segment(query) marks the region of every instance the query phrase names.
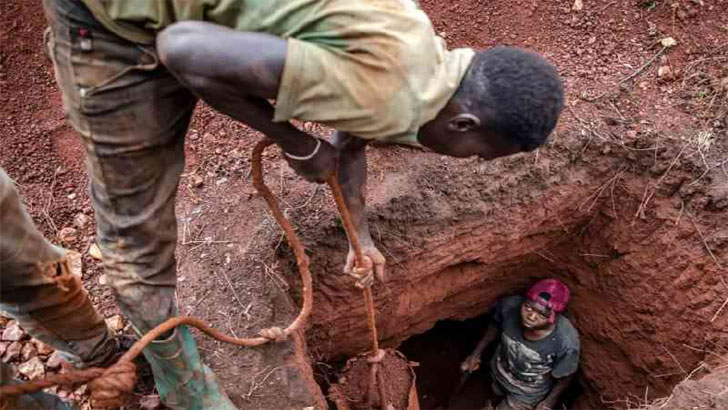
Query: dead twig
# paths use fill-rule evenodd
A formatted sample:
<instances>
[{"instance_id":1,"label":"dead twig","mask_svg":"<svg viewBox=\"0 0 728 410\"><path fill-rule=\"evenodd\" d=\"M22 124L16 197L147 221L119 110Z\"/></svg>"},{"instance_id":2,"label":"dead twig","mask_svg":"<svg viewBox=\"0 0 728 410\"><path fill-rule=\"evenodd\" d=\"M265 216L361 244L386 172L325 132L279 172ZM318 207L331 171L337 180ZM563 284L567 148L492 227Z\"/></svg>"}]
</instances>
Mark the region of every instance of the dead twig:
<instances>
[{"instance_id":1,"label":"dead twig","mask_svg":"<svg viewBox=\"0 0 728 410\"><path fill-rule=\"evenodd\" d=\"M715 264L718 269L721 270L723 269L721 265L717 259L708 245L701 231L695 222L691 214L689 213L688 212L688 217L689 217L693 226L699 235L703 244L705 248L708 252L711 258Z\"/></svg>"},{"instance_id":2,"label":"dead twig","mask_svg":"<svg viewBox=\"0 0 728 410\"><path fill-rule=\"evenodd\" d=\"M202 244L223 244L238 243L238 241L226 240L193 240L181 244L181 245Z\"/></svg>"},{"instance_id":3,"label":"dead twig","mask_svg":"<svg viewBox=\"0 0 728 410\"><path fill-rule=\"evenodd\" d=\"M728 296L726 299L713 316L710 321L711 323L714 322L728 304ZM719 276L720 280L726 289L728 290L728 285L723 278L723 276Z\"/></svg>"},{"instance_id":4,"label":"dead twig","mask_svg":"<svg viewBox=\"0 0 728 410\"><path fill-rule=\"evenodd\" d=\"M711 323L715 321L717 319L724 309L728 304L728 296L726 299L713 316L710 321Z\"/></svg>"},{"instance_id":5,"label":"dead twig","mask_svg":"<svg viewBox=\"0 0 728 410\"><path fill-rule=\"evenodd\" d=\"M663 345L660 346L665 350L665 351L672 359L678 366L680 370L682 373L683 374L687 375L688 373L674 355Z\"/></svg>"},{"instance_id":6,"label":"dead twig","mask_svg":"<svg viewBox=\"0 0 728 410\"><path fill-rule=\"evenodd\" d=\"M598 201L606 190L619 179L624 172L625 168L622 168L612 177L604 183L597 188L594 192L585 199L579 207L580 212L586 204L591 202L586 212L590 212L593 207Z\"/></svg>"},{"instance_id":7,"label":"dead twig","mask_svg":"<svg viewBox=\"0 0 728 410\"><path fill-rule=\"evenodd\" d=\"M273 269L263 262L261 260L260 262L263 266L263 271L265 275L269 277L269 278L279 290L280 290L282 294L286 294L286 292L290 287L286 280L278 275Z\"/></svg>"},{"instance_id":8,"label":"dead twig","mask_svg":"<svg viewBox=\"0 0 728 410\"><path fill-rule=\"evenodd\" d=\"M239 305L241 309L241 311L245 311L245 307L239 298L237 293L227 275L224 270L220 270L223 275L228 285L232 292L235 299Z\"/></svg>"},{"instance_id":9,"label":"dead twig","mask_svg":"<svg viewBox=\"0 0 728 410\"><path fill-rule=\"evenodd\" d=\"M601 12L602 12L606 10L610 7L616 4L617 3L616 1L612 1L604 6L598 11Z\"/></svg>"},{"instance_id":10,"label":"dead twig","mask_svg":"<svg viewBox=\"0 0 728 410\"><path fill-rule=\"evenodd\" d=\"M210 292L209 289L195 304L194 306L193 306L187 311L186 316L190 316L199 305L204 301L206 297Z\"/></svg>"},{"instance_id":11,"label":"dead twig","mask_svg":"<svg viewBox=\"0 0 728 410\"><path fill-rule=\"evenodd\" d=\"M57 167L53 174L52 180L48 195L47 201L42 210L42 214L46 222L53 231L54 232L54 236L58 236L59 231L56 225L50 215L51 207L55 201L54 200L53 193L55 186L56 182L56 178L60 170L60 167Z\"/></svg>"},{"instance_id":12,"label":"dead twig","mask_svg":"<svg viewBox=\"0 0 728 410\"><path fill-rule=\"evenodd\" d=\"M631 74L618 82L619 85L635 77L641 73L645 69L650 65L661 55L666 51L668 47L663 46L657 53L644 64Z\"/></svg>"},{"instance_id":13,"label":"dead twig","mask_svg":"<svg viewBox=\"0 0 728 410\"><path fill-rule=\"evenodd\" d=\"M249 401L253 395L266 381L274 372L288 366L278 366L269 371L260 381L256 382L254 378L250 386L248 393L245 395L240 395L244 400ZM262 374L262 372L258 374Z\"/></svg>"},{"instance_id":14,"label":"dead twig","mask_svg":"<svg viewBox=\"0 0 728 410\"><path fill-rule=\"evenodd\" d=\"M634 216L634 221L638 217L645 218L644 212L649 202L655 193L657 189L661 183L666 177L670 172L674 166L678 161L682 155L684 151L691 142L687 141L683 146L671 163L668 168L658 180L655 184L651 192L648 192L650 188L646 188L644 193L643 198Z\"/></svg>"}]
</instances>

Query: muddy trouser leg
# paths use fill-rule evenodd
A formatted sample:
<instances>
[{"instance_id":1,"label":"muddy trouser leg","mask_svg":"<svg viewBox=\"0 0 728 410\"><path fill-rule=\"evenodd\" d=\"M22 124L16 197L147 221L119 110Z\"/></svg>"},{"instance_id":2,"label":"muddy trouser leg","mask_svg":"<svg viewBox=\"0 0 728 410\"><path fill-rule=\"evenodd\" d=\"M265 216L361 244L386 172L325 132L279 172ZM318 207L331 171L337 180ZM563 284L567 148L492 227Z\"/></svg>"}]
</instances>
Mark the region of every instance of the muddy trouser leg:
<instances>
[{"instance_id":1,"label":"muddy trouser leg","mask_svg":"<svg viewBox=\"0 0 728 410\"><path fill-rule=\"evenodd\" d=\"M507 393L505 389L501 388L497 381L493 381L491 387L493 391L498 397L502 398L495 410L533 410L540 401L540 399L533 401L527 402L514 395Z\"/></svg>"},{"instance_id":2,"label":"muddy trouser leg","mask_svg":"<svg viewBox=\"0 0 728 410\"><path fill-rule=\"evenodd\" d=\"M102 365L117 352L117 342L104 320L94 308L79 278L71 274L64 250L49 243L36 228L27 212L23 207L12 181L4 171L0 168L0 308L14 318L33 337L56 348L65 359L78 367ZM21 397L17 408L51 408L50 403L57 402L59 408L64 408L62 403L57 397L41 393ZM1 370L3 382L11 382L7 377L10 370L6 367Z\"/></svg>"},{"instance_id":3,"label":"muddy trouser leg","mask_svg":"<svg viewBox=\"0 0 728 410\"><path fill-rule=\"evenodd\" d=\"M536 406L535 404L531 404L520 401L509 396L504 397L498 405L495 410L533 410Z\"/></svg>"},{"instance_id":4,"label":"muddy trouser leg","mask_svg":"<svg viewBox=\"0 0 728 410\"><path fill-rule=\"evenodd\" d=\"M177 233L174 204L177 188L184 163L184 138L197 99L161 65L154 46L143 46L129 42L103 28L79 0L44 0L51 27L48 44L69 120L82 137L86 148L91 200L96 214L97 232L106 278L114 293L118 304L138 333L143 334L176 314L175 303L176 272L174 255ZM220 391L211 371L202 365L194 340L187 328L179 328L143 351L152 368L157 388L165 404L173 409L233 408L224 393Z\"/></svg>"}]
</instances>

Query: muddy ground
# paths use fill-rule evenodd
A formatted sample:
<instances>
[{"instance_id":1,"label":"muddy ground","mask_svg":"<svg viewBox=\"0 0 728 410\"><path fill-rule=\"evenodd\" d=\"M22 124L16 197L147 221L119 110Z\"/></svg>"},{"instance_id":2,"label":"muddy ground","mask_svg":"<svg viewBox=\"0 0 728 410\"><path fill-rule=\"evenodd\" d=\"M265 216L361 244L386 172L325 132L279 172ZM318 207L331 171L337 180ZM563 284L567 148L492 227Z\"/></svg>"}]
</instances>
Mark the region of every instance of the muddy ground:
<instances>
[{"instance_id":1,"label":"muddy ground","mask_svg":"<svg viewBox=\"0 0 728 410\"><path fill-rule=\"evenodd\" d=\"M583 356L574 408L629 408L669 395L673 386L725 363L728 312L719 310L728 296L727 273L728 143L726 138L728 97L728 1L584 1L581 10L571 1L421 1L440 34L453 46L484 48L501 44L522 46L539 52L554 62L565 80L568 106L550 142L536 152L485 164L472 160L456 160L401 147L369 148L369 202L373 235L389 260L389 282L374 286L381 339L391 348L447 319L460 321L482 317L496 298L523 290L535 278L558 275L574 292L569 314L582 335ZM259 135L200 104L186 141L187 162L178 197L179 311L200 317L234 336L252 335L261 328L290 321L299 303L299 284L286 243L250 184L250 151ZM240 408L271 409L319 406L342 360L369 347L361 295L340 272L345 256L345 239L326 189L300 181L273 150L266 164L267 180L302 237L312 259L315 295L314 312L306 333L307 349L287 344L244 350L200 338L202 353ZM36 223L50 239L72 226L77 232L65 245L84 254L84 281L96 304L108 318L118 313L109 290L100 284L100 264L87 254L94 239L94 223L77 223L93 214L86 191L83 147L66 121L42 45L44 22L39 1L10 0L0 3L0 13L5 19L0 46L0 164L14 179ZM436 345L417 370L419 383L427 387L428 366L456 367L433 360ZM678 45L662 51L661 39L673 37ZM139 390L135 403L154 393L148 386ZM306 123L310 131L326 137L327 131ZM447 361L468 353L457 349Z\"/></svg>"}]
</instances>

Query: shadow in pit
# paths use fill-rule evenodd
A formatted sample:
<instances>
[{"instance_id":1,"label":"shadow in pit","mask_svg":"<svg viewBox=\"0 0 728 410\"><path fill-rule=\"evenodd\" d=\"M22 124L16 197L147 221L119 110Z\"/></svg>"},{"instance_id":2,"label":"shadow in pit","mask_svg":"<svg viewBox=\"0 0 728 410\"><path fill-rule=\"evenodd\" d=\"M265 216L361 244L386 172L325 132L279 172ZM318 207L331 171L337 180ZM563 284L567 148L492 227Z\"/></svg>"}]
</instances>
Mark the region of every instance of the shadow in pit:
<instances>
[{"instance_id":1,"label":"shadow in pit","mask_svg":"<svg viewBox=\"0 0 728 410\"><path fill-rule=\"evenodd\" d=\"M484 333L489 320L488 314L464 321L448 320L440 321L429 331L410 338L401 344L398 350L405 354L410 361L418 362L419 366L415 368L420 406L422 410L476 410L489 409L488 405L496 406L500 399L490 388L492 381L489 374L489 361L494 352L496 343L492 344L483 355L480 369L472 374L464 381L459 368L461 363L473 350ZM583 392L578 375L564 394L558 409L572 409L572 405Z\"/></svg>"}]
</instances>

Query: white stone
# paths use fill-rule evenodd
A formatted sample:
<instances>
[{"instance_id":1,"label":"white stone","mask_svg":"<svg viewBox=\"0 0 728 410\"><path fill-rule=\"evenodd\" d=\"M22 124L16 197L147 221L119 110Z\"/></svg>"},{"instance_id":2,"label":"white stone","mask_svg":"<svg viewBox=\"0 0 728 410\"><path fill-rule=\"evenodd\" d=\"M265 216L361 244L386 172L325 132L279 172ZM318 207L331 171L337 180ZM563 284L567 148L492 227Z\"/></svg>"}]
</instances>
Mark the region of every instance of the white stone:
<instances>
[{"instance_id":1,"label":"white stone","mask_svg":"<svg viewBox=\"0 0 728 410\"><path fill-rule=\"evenodd\" d=\"M74 218L74 225L79 228L83 228L87 226L90 221L90 217L88 216L84 213L78 213Z\"/></svg>"},{"instance_id":2,"label":"white stone","mask_svg":"<svg viewBox=\"0 0 728 410\"><path fill-rule=\"evenodd\" d=\"M16 360L20 357L22 348L22 343L15 341L10 344L7 348L2 360L7 363Z\"/></svg>"},{"instance_id":3,"label":"white stone","mask_svg":"<svg viewBox=\"0 0 728 410\"><path fill-rule=\"evenodd\" d=\"M54 351L51 355L48 360L47 359L46 366L50 369L57 369L61 367L61 364L63 360L60 355L59 351Z\"/></svg>"},{"instance_id":4,"label":"white stone","mask_svg":"<svg viewBox=\"0 0 728 410\"><path fill-rule=\"evenodd\" d=\"M660 40L661 45L664 47L669 48L677 45L677 41L672 37L665 37Z\"/></svg>"},{"instance_id":5,"label":"white stone","mask_svg":"<svg viewBox=\"0 0 728 410\"><path fill-rule=\"evenodd\" d=\"M19 341L25 336L25 332L19 326L16 321L10 321L5 329L2 334L2 340L7 341Z\"/></svg>"},{"instance_id":6,"label":"white stone","mask_svg":"<svg viewBox=\"0 0 728 410\"><path fill-rule=\"evenodd\" d=\"M74 242L77 238L77 230L71 227L65 227L60 230L58 234L58 238L61 242L68 243Z\"/></svg>"},{"instance_id":7,"label":"white stone","mask_svg":"<svg viewBox=\"0 0 728 410\"><path fill-rule=\"evenodd\" d=\"M97 260L102 260L102 255L100 249L97 244L93 243L89 248L88 252L91 257Z\"/></svg>"},{"instance_id":8,"label":"white stone","mask_svg":"<svg viewBox=\"0 0 728 410\"><path fill-rule=\"evenodd\" d=\"M82 258L81 254L75 251L68 251L65 256L69 263L70 272L71 274L80 278L82 277L82 273L83 267Z\"/></svg>"},{"instance_id":9,"label":"white stone","mask_svg":"<svg viewBox=\"0 0 728 410\"><path fill-rule=\"evenodd\" d=\"M113 330L117 332L123 330L124 326L124 322L122 317L119 315L115 315L106 319L107 326Z\"/></svg>"},{"instance_id":10,"label":"white stone","mask_svg":"<svg viewBox=\"0 0 728 410\"><path fill-rule=\"evenodd\" d=\"M139 404L142 409L148 410L152 410L160 408L162 404L159 395L148 395L141 398Z\"/></svg>"},{"instance_id":11,"label":"white stone","mask_svg":"<svg viewBox=\"0 0 728 410\"><path fill-rule=\"evenodd\" d=\"M25 343L22 348L21 351L21 360L23 361L27 361L38 355L37 349L33 343Z\"/></svg>"},{"instance_id":12,"label":"white stone","mask_svg":"<svg viewBox=\"0 0 728 410\"><path fill-rule=\"evenodd\" d=\"M32 342L35 346L38 353L40 355L46 356L52 354L55 350L54 348L38 340L34 339L33 338Z\"/></svg>"},{"instance_id":13,"label":"white stone","mask_svg":"<svg viewBox=\"0 0 728 410\"><path fill-rule=\"evenodd\" d=\"M190 185L193 187L197 188L201 187L204 183L204 181L203 177L195 174L190 177Z\"/></svg>"},{"instance_id":14,"label":"white stone","mask_svg":"<svg viewBox=\"0 0 728 410\"><path fill-rule=\"evenodd\" d=\"M45 369L42 361L36 356L18 366L18 371L30 379L36 379L45 375Z\"/></svg>"}]
</instances>

